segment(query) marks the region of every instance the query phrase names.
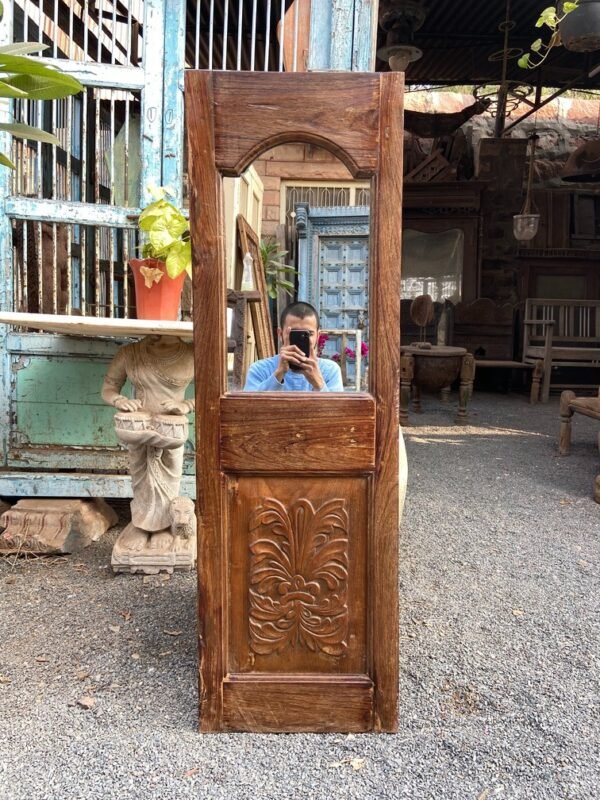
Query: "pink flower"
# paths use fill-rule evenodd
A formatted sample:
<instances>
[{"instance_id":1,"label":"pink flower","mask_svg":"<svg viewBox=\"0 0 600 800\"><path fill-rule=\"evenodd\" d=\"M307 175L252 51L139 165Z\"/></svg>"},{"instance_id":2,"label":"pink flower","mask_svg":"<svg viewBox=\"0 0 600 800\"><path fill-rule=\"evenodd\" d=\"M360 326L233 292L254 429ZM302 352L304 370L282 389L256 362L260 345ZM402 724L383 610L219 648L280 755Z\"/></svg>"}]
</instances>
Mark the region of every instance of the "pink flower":
<instances>
[{"instance_id":1,"label":"pink flower","mask_svg":"<svg viewBox=\"0 0 600 800\"><path fill-rule=\"evenodd\" d=\"M317 348L318 356L321 356L326 343L329 339L329 336L326 334L320 334L318 340Z\"/></svg>"}]
</instances>

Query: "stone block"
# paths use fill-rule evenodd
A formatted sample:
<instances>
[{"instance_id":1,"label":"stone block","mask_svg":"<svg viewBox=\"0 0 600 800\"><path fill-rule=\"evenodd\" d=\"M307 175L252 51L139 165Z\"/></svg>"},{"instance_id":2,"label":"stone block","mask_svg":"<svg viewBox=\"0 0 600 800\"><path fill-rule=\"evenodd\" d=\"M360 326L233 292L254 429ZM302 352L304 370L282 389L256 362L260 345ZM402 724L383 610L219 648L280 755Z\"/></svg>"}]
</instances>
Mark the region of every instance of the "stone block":
<instances>
[{"instance_id":1,"label":"stone block","mask_svg":"<svg viewBox=\"0 0 600 800\"><path fill-rule=\"evenodd\" d=\"M281 194L279 190L265 190L263 194L263 206L279 206L280 202L280 198Z\"/></svg>"},{"instance_id":2,"label":"stone block","mask_svg":"<svg viewBox=\"0 0 600 800\"><path fill-rule=\"evenodd\" d=\"M265 191L275 191L279 193L281 188L281 179L277 176L272 176L266 175L266 163L262 161L262 170L257 167L257 171L259 174Z\"/></svg>"},{"instance_id":3,"label":"stone block","mask_svg":"<svg viewBox=\"0 0 600 800\"><path fill-rule=\"evenodd\" d=\"M2 516L5 512L9 510L11 506L7 503L4 501L0 499L0 531L2 531L4 527L3 523L2 522Z\"/></svg>"},{"instance_id":4,"label":"stone block","mask_svg":"<svg viewBox=\"0 0 600 800\"><path fill-rule=\"evenodd\" d=\"M0 538L0 553L64 554L78 552L100 537L119 520L117 515L104 500L98 498L90 500L52 499L39 498L20 500L11 508L3 513L0 522L6 528Z\"/></svg>"},{"instance_id":5,"label":"stone block","mask_svg":"<svg viewBox=\"0 0 600 800\"><path fill-rule=\"evenodd\" d=\"M315 163L307 162L301 163L269 161L266 165L266 172L267 176L277 176L283 179L304 180L347 180L352 179L352 176L347 168L341 162L325 163Z\"/></svg>"}]
</instances>

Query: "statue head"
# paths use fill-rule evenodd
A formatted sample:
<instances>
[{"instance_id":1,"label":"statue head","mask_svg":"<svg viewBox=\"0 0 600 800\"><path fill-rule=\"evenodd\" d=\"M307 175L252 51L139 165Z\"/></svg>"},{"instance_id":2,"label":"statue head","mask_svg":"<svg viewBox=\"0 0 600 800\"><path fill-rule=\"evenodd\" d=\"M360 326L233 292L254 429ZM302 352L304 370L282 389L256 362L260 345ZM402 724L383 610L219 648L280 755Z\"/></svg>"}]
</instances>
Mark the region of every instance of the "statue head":
<instances>
[{"instance_id":1,"label":"statue head","mask_svg":"<svg viewBox=\"0 0 600 800\"><path fill-rule=\"evenodd\" d=\"M195 535L196 531L195 503L188 497L175 497L170 503L171 532L174 537L177 536L187 539Z\"/></svg>"}]
</instances>

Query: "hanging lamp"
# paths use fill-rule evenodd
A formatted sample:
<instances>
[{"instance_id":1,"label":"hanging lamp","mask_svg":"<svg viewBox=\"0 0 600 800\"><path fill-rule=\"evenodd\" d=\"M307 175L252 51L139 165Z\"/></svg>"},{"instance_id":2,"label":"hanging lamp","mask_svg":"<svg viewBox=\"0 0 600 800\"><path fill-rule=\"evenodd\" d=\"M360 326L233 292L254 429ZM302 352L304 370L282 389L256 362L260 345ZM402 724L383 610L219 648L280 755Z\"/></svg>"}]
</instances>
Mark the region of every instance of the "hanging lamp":
<instances>
[{"instance_id":1,"label":"hanging lamp","mask_svg":"<svg viewBox=\"0 0 600 800\"><path fill-rule=\"evenodd\" d=\"M535 159L535 153L536 143L539 137L535 131L529 136L530 146L530 156L528 177L526 193L524 204L520 214L513 216L513 232L516 239L520 241L528 241L534 238L538 232L540 216L533 201L532 194L532 188Z\"/></svg>"}]
</instances>

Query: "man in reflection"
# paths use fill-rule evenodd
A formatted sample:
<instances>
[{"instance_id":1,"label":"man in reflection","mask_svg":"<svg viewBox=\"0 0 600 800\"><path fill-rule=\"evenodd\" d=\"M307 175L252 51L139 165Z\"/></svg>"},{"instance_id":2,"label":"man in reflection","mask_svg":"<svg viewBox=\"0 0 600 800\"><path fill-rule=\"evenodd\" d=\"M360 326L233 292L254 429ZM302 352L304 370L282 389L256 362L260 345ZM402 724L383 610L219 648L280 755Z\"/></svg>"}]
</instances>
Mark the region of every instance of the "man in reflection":
<instances>
[{"instance_id":1,"label":"man in reflection","mask_svg":"<svg viewBox=\"0 0 600 800\"><path fill-rule=\"evenodd\" d=\"M282 311L278 330L279 354L273 357L259 360L251 365L248 371L244 391L316 391L343 392L342 376L338 364L329 359L319 358L317 352L319 333L319 314L313 306L304 302L292 302ZM306 356L300 348L294 344L290 344L290 334L291 330L301 330L309 333L310 347L310 355Z\"/></svg>"}]
</instances>

